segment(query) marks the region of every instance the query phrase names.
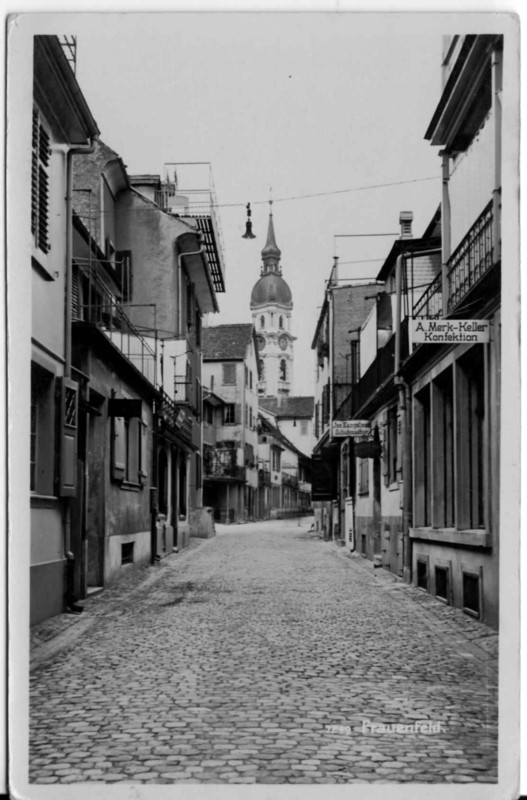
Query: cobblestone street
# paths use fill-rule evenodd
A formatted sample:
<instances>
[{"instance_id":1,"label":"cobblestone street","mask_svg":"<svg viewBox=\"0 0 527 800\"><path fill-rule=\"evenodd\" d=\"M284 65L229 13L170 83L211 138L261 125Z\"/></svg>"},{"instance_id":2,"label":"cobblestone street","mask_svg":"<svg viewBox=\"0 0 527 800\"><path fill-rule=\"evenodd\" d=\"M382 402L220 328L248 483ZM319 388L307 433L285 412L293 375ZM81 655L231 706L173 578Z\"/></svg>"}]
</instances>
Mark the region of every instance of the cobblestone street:
<instances>
[{"instance_id":1,"label":"cobblestone street","mask_svg":"<svg viewBox=\"0 0 527 800\"><path fill-rule=\"evenodd\" d=\"M218 527L218 535L152 568L131 569L119 585L87 600L81 617L63 615L32 630L30 781L44 784L85 782L309 784L369 782L496 782L497 772L497 634L483 625L331 543L309 531L310 519Z\"/></svg>"}]
</instances>

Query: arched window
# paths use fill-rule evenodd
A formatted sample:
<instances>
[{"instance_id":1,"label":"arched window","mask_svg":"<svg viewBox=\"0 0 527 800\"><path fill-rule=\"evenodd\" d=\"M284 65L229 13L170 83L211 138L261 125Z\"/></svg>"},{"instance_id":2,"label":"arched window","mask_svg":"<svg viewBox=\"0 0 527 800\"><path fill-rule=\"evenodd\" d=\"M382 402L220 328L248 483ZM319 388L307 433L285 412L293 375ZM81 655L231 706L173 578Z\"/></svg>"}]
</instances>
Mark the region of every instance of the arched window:
<instances>
[{"instance_id":1,"label":"arched window","mask_svg":"<svg viewBox=\"0 0 527 800\"><path fill-rule=\"evenodd\" d=\"M287 380L287 368L286 361L285 359L281 359L280 364L280 380L285 381Z\"/></svg>"},{"instance_id":2,"label":"arched window","mask_svg":"<svg viewBox=\"0 0 527 800\"><path fill-rule=\"evenodd\" d=\"M263 328L265 327L265 319L263 315L261 315L260 320L260 327Z\"/></svg>"},{"instance_id":3,"label":"arched window","mask_svg":"<svg viewBox=\"0 0 527 800\"><path fill-rule=\"evenodd\" d=\"M279 318L279 328L282 329L283 329L283 318L281 315Z\"/></svg>"},{"instance_id":4,"label":"arched window","mask_svg":"<svg viewBox=\"0 0 527 800\"><path fill-rule=\"evenodd\" d=\"M264 380L265 374L264 364L264 360L260 358L259 363L259 378L260 380Z\"/></svg>"}]
</instances>

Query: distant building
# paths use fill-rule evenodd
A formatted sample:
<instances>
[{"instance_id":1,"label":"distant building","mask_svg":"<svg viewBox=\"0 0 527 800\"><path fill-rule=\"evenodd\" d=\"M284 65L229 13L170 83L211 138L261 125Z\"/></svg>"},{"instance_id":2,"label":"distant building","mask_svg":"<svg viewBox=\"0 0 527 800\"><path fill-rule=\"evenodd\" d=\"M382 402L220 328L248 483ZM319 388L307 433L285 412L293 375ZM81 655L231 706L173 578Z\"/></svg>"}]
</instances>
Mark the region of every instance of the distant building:
<instances>
[{"instance_id":1,"label":"distant building","mask_svg":"<svg viewBox=\"0 0 527 800\"><path fill-rule=\"evenodd\" d=\"M314 396L290 396L282 398L259 398L260 409L268 411L272 413L280 430L301 452L310 457L313 449L314 439L313 419L314 415Z\"/></svg>"},{"instance_id":2,"label":"distant building","mask_svg":"<svg viewBox=\"0 0 527 800\"><path fill-rule=\"evenodd\" d=\"M282 269L280 264L281 252L276 243L274 229L272 210L269 217L267 240L261 254L263 263L261 270L261 276L254 286L251 295L250 306L258 345L259 371L258 394L264 397L269 396L276 397L289 395L293 386L294 372L294 360L293 345L296 337L292 335L291 316L293 305L291 290L282 276Z\"/></svg>"},{"instance_id":3,"label":"distant building","mask_svg":"<svg viewBox=\"0 0 527 800\"><path fill-rule=\"evenodd\" d=\"M255 333L252 323L241 323L214 326L203 330L203 373L206 420L209 425L207 430L208 442L204 443L203 456L204 505L213 509L214 518L221 522L240 522L257 518L257 456L258 436L257 432L258 404L257 396L258 368ZM213 436L210 428L214 423L217 427Z\"/></svg>"}]
</instances>

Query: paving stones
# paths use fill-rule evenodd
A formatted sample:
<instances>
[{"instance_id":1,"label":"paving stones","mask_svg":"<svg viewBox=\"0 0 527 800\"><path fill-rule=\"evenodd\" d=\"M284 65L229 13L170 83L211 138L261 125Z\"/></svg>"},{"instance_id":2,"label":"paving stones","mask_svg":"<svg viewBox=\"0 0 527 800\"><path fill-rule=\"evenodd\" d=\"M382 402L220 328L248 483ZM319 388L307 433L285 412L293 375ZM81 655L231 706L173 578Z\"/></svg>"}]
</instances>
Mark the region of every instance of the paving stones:
<instances>
[{"instance_id":1,"label":"paving stones","mask_svg":"<svg viewBox=\"0 0 527 800\"><path fill-rule=\"evenodd\" d=\"M482 624L398 582L388 572L373 573L371 564L316 538L293 521L221 528L217 537L194 549L188 557L170 556L161 567L138 569L126 583L87 601L81 624L47 621L43 632L32 630L30 781L38 783L290 783L421 782L440 783L496 782L497 767L497 636Z\"/></svg>"}]
</instances>

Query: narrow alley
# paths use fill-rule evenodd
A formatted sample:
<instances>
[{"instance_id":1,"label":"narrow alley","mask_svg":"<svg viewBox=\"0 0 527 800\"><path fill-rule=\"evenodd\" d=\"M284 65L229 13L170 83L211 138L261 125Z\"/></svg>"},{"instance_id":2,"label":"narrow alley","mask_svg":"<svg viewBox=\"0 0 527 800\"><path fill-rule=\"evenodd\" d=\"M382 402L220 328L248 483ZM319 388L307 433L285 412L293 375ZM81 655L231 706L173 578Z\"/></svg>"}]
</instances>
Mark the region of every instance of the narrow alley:
<instances>
[{"instance_id":1,"label":"narrow alley","mask_svg":"<svg viewBox=\"0 0 527 800\"><path fill-rule=\"evenodd\" d=\"M497 633L359 557L319 538L310 528L312 518L231 526L218 525L216 538L193 543L187 552L171 555L155 568L131 568L136 577L87 600L82 616L59 616L63 630L45 636L47 622L32 630L30 781L42 784L88 782L296 784L374 782L495 782L497 777Z\"/></svg>"}]
</instances>

